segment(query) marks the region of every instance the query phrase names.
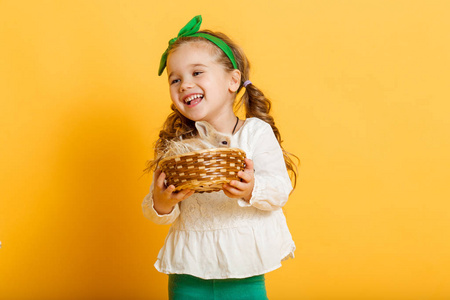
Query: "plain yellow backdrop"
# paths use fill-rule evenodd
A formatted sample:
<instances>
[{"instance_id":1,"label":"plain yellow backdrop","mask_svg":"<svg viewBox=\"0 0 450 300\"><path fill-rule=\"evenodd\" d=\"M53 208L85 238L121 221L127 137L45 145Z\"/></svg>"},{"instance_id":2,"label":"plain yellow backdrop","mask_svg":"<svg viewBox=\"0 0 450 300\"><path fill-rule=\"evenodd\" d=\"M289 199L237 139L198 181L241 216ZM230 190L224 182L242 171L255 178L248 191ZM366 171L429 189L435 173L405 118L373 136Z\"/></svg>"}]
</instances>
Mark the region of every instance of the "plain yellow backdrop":
<instances>
[{"instance_id":1,"label":"plain yellow backdrop","mask_svg":"<svg viewBox=\"0 0 450 300\"><path fill-rule=\"evenodd\" d=\"M4 1L0 2L0 216L0 299L166 299L167 276L156 271L153 264L169 227L151 223L142 216L140 204L150 185L150 176L141 173L152 154L152 145L169 110L170 99L165 75L157 77L159 59L168 42L188 20L199 13L204 17L202 27L225 32L244 48L252 63L251 80L273 100L273 114L282 134L285 148L301 158L298 185L285 208L289 226L297 246L295 259L283 262L283 267L266 275L269 299L450 299L450 190L449 186L450 150L450 2L417 0L222 1L57 1Z\"/></svg>"}]
</instances>

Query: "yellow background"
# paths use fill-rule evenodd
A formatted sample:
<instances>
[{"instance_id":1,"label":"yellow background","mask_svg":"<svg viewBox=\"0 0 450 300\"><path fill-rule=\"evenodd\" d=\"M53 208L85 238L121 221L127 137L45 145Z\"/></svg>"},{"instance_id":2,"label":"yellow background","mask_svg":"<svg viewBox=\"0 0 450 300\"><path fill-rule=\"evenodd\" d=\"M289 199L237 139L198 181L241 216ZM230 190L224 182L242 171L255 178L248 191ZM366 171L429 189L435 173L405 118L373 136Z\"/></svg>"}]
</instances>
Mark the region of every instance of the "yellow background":
<instances>
[{"instance_id":1,"label":"yellow background","mask_svg":"<svg viewBox=\"0 0 450 300\"><path fill-rule=\"evenodd\" d=\"M150 177L141 175L160 127L169 111L170 100L165 76L157 77L159 59L169 40L194 15L203 14L203 27L225 32L244 48L253 65L251 80L273 100L273 113L287 149L301 157L298 186L285 208L289 226L297 246L295 259L284 262L283 267L266 275L269 299L450 299L450 190L449 186L450 148L450 32L450 1L343 1L157 1L4 1L0 2L0 242L0 299L166 299L167 277L154 269L153 264L169 227L155 225L142 216L140 204L150 185Z\"/></svg>"}]
</instances>

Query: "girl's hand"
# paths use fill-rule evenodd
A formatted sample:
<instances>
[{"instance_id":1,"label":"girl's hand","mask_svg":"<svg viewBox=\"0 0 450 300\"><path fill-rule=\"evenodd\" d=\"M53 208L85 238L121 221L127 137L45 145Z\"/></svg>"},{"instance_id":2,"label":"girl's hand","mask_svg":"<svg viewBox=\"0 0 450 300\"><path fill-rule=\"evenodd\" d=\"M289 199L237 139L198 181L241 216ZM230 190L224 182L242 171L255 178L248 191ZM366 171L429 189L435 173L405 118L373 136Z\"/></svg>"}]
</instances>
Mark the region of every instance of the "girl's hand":
<instances>
[{"instance_id":1,"label":"girl's hand","mask_svg":"<svg viewBox=\"0 0 450 300\"><path fill-rule=\"evenodd\" d=\"M192 195L194 191L188 189L174 192L176 186L172 185L166 187L164 183L166 176L159 168L155 172L155 176L156 180L153 191L153 206L157 213L161 215L164 214L169 214L173 209L176 204L186 199Z\"/></svg>"},{"instance_id":2,"label":"girl's hand","mask_svg":"<svg viewBox=\"0 0 450 300\"><path fill-rule=\"evenodd\" d=\"M223 185L223 190L226 195L231 198L241 198L246 201L249 202L251 198L254 185L254 171L253 160L246 158L245 160L246 166L244 170L239 172L237 176L241 178L241 181L233 180L229 183Z\"/></svg>"}]
</instances>

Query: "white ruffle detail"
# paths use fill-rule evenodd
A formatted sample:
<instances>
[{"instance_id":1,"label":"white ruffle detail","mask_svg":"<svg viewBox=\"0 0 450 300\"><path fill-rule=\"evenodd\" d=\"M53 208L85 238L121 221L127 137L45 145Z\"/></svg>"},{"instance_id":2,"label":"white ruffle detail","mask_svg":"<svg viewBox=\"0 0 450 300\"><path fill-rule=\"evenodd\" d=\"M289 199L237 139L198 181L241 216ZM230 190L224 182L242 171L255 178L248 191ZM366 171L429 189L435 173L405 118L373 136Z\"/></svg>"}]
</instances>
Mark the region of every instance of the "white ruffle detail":
<instances>
[{"instance_id":1,"label":"white ruffle detail","mask_svg":"<svg viewBox=\"0 0 450 300\"><path fill-rule=\"evenodd\" d=\"M253 226L193 231L179 230L172 227L167 235L164 247L160 251L155 266L158 271L168 274L187 274L205 279L242 278L263 274L281 267L281 261L294 257L295 245L290 235L282 210L269 212L274 216L268 217L264 220L270 223L263 226Z\"/></svg>"}]
</instances>

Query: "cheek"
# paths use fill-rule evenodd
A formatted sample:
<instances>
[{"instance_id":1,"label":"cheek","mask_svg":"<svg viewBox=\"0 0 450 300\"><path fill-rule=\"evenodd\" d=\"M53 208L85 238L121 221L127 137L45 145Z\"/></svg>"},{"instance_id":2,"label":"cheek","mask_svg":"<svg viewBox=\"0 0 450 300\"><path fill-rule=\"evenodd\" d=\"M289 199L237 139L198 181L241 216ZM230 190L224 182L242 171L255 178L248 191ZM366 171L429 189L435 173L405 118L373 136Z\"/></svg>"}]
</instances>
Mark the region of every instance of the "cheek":
<instances>
[{"instance_id":1,"label":"cheek","mask_svg":"<svg viewBox=\"0 0 450 300\"><path fill-rule=\"evenodd\" d=\"M170 96L172 100L172 102L176 103L175 102L177 101L175 101L177 98L177 93L175 89L170 86L169 85L169 90Z\"/></svg>"},{"instance_id":2,"label":"cheek","mask_svg":"<svg viewBox=\"0 0 450 300\"><path fill-rule=\"evenodd\" d=\"M175 106L177 109L177 110L181 112L183 108L183 106L180 102L179 100L178 102L178 98L177 98L175 93L173 94L172 92L170 93L171 101Z\"/></svg>"},{"instance_id":3,"label":"cheek","mask_svg":"<svg viewBox=\"0 0 450 300\"><path fill-rule=\"evenodd\" d=\"M171 100L172 102L179 111L181 107L180 108L181 104L180 105L179 101L177 101L172 98Z\"/></svg>"}]
</instances>

